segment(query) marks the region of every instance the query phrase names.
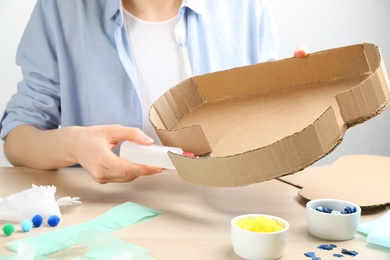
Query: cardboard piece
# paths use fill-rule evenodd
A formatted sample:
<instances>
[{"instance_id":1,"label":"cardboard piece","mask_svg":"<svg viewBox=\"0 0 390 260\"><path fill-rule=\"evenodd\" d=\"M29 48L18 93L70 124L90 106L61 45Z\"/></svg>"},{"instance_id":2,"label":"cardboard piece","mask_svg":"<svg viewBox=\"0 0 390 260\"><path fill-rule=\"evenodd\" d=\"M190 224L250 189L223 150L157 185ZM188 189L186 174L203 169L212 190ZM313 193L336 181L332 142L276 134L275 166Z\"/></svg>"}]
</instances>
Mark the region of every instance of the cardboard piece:
<instances>
[{"instance_id":1,"label":"cardboard piece","mask_svg":"<svg viewBox=\"0 0 390 260\"><path fill-rule=\"evenodd\" d=\"M341 157L334 163L319 173L311 182L307 184L299 191L299 195L309 200L324 198L330 198L346 200L354 203L363 208L380 207L378 206L390 205L390 191L389 187L390 175L390 157L370 155L349 155Z\"/></svg>"},{"instance_id":2,"label":"cardboard piece","mask_svg":"<svg viewBox=\"0 0 390 260\"><path fill-rule=\"evenodd\" d=\"M389 80L378 47L372 44L360 44L313 53L305 58L292 58L271 62L263 63L192 77L175 86L162 95L152 106L149 117L159 137L164 145L176 147L197 154L196 159L168 153L182 180L206 186L239 186L263 181L299 171L312 164L333 150L339 143L348 127L361 123L381 112L389 101Z\"/></svg>"},{"instance_id":3,"label":"cardboard piece","mask_svg":"<svg viewBox=\"0 0 390 260\"><path fill-rule=\"evenodd\" d=\"M282 176L277 178L279 180L294 186L301 189L310 183L325 169L329 167L328 165L324 166L309 167L302 170L293 174L287 175Z\"/></svg>"}]
</instances>

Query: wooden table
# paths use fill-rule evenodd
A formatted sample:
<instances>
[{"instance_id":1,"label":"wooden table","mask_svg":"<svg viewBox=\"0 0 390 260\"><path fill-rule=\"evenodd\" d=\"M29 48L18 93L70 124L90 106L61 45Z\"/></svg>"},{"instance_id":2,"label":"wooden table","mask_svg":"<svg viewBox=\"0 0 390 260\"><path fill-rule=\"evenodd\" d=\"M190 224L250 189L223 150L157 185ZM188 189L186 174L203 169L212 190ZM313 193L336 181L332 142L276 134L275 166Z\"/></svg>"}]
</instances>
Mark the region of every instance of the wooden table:
<instances>
[{"instance_id":1,"label":"wooden table","mask_svg":"<svg viewBox=\"0 0 390 260\"><path fill-rule=\"evenodd\" d=\"M303 254L309 251L314 251L323 259L337 259L332 256L343 248L358 251L357 259L390 259L390 249L369 244L365 240L365 236L356 233L355 239L334 243L338 246L337 250L327 252L317 249L318 245L331 242L319 239L309 234L307 230L305 212L305 200L298 195L298 188L278 180L273 180L242 187L230 188L213 188L198 186L183 181L175 171L165 171L158 175L140 178L131 183L119 184L97 184L82 168L67 168L56 171L42 171L25 168L0 168L0 198L31 188L31 184L40 185L55 185L57 189L57 196L81 197L82 205L61 207L62 217L60 225L56 227L41 227L25 233L17 232L8 237L0 234L0 255L14 254L6 249L6 243L12 241L89 221L116 206L129 201L163 212L161 215L114 232L117 237L148 249L147 254L157 260L171 259L202 259L211 260L242 259L233 252L230 239L230 221L234 216L250 213L260 213L274 215L285 219L290 223L289 242L283 259L308 259ZM59 259L69 259L83 254L83 248L77 246L53 254L49 257ZM382 207L363 212L361 221L365 222L377 219L388 211L389 207ZM0 222L1 226L6 222Z\"/></svg>"}]
</instances>

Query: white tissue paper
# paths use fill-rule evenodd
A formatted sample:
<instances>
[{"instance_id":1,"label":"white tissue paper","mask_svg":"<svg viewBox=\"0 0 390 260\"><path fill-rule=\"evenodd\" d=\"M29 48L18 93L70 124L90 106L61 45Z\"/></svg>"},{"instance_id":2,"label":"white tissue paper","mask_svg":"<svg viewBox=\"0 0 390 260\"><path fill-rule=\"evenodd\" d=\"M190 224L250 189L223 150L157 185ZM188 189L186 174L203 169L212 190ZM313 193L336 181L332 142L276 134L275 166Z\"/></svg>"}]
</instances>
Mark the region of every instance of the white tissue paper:
<instances>
[{"instance_id":1,"label":"white tissue paper","mask_svg":"<svg viewBox=\"0 0 390 260\"><path fill-rule=\"evenodd\" d=\"M61 218L61 213L59 207L80 204L79 197L63 197L55 200L56 186L37 186L33 184L31 189L16 193L5 198L0 198L0 220L5 221L13 221L18 222L27 219L31 219L37 214L41 215L43 219L47 219L51 216L56 215Z\"/></svg>"}]
</instances>

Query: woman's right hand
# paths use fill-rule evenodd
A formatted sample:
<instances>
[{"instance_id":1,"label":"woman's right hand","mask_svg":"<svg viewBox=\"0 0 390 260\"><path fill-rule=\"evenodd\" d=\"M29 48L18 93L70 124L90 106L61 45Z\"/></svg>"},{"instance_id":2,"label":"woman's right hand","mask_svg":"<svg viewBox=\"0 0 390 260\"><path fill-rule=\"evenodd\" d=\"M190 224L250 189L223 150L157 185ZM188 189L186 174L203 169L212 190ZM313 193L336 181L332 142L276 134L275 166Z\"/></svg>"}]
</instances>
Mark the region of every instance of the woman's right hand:
<instances>
[{"instance_id":1,"label":"woman's right hand","mask_svg":"<svg viewBox=\"0 0 390 260\"><path fill-rule=\"evenodd\" d=\"M135 142L139 144L148 145L153 144L153 140L137 128L125 127L117 125L107 125L105 126L94 126L75 129L78 132L73 144L74 148L73 153L77 162L99 183L116 182L129 182L134 180L140 176L146 175L150 175L162 172L161 168L143 165L134 164L118 156L111 151L120 143L125 140Z\"/></svg>"},{"instance_id":2,"label":"woman's right hand","mask_svg":"<svg viewBox=\"0 0 390 260\"><path fill-rule=\"evenodd\" d=\"M121 142L126 140L145 145L149 145L153 144L153 140L146 135L138 128L126 127L118 125L108 125L84 127L74 126L61 128L53 130L42 130L30 125L20 125L13 129L5 139L4 148L6 156L11 163L16 166L25 166L40 169L56 169L73 165L80 164L92 177L97 183L120 182L129 182L134 180L140 176L150 175L162 172L162 168L135 164L117 156L112 150Z\"/></svg>"}]
</instances>

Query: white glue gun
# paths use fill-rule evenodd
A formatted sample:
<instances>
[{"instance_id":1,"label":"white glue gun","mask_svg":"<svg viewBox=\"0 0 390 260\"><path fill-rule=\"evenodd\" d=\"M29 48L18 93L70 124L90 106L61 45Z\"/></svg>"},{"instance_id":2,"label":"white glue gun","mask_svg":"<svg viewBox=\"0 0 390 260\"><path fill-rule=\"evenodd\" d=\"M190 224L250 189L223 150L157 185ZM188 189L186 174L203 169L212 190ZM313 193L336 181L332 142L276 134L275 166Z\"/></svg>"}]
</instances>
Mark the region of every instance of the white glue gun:
<instances>
[{"instance_id":1,"label":"white glue gun","mask_svg":"<svg viewBox=\"0 0 390 260\"><path fill-rule=\"evenodd\" d=\"M168 155L168 152L190 157L194 157L194 154L185 152L180 148L157 145L142 145L134 142L126 141L121 144L119 156L133 163L138 164L153 166L162 168L167 169L175 170L175 167L172 163Z\"/></svg>"}]
</instances>

